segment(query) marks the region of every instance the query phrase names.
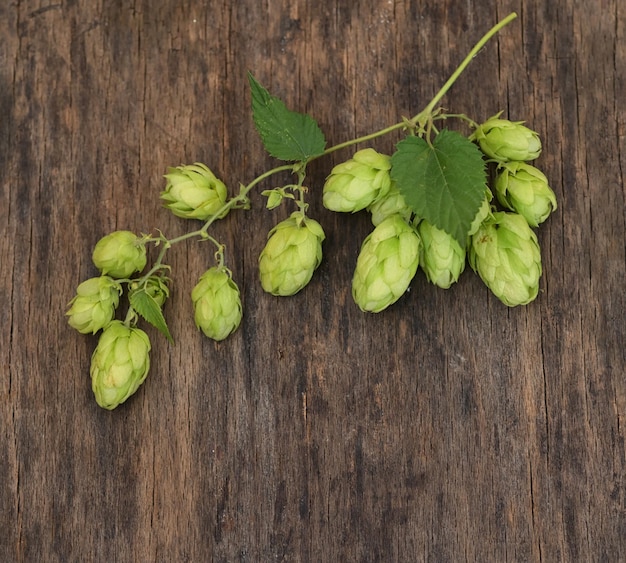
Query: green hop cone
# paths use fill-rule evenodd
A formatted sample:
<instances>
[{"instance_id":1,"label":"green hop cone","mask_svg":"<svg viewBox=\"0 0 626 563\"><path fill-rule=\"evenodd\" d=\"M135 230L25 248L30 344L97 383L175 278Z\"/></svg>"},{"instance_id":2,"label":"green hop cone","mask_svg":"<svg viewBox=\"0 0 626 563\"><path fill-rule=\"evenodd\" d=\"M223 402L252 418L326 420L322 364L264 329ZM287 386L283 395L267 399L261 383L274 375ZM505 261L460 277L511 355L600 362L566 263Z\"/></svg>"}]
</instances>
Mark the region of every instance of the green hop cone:
<instances>
[{"instance_id":1,"label":"green hop cone","mask_svg":"<svg viewBox=\"0 0 626 563\"><path fill-rule=\"evenodd\" d=\"M400 214L407 222L412 214L412 209L407 205L403 196L397 188L395 182L392 182L388 193L371 204L366 208L371 214L371 219L374 226L378 225L386 218L395 214Z\"/></svg>"},{"instance_id":2,"label":"green hop cone","mask_svg":"<svg viewBox=\"0 0 626 563\"><path fill-rule=\"evenodd\" d=\"M135 272L141 271L145 267L147 260L145 243L142 238L129 231L121 230L112 232L99 240L94 248L92 256L93 263L104 274L116 278L127 278Z\"/></svg>"},{"instance_id":3,"label":"green hop cone","mask_svg":"<svg viewBox=\"0 0 626 563\"><path fill-rule=\"evenodd\" d=\"M535 234L522 216L515 213L500 211L485 220L479 229L473 236L468 258L471 266L495 295L509 307L527 304L535 299L538 293L542 270L540 248Z\"/></svg>"},{"instance_id":4,"label":"green hop cone","mask_svg":"<svg viewBox=\"0 0 626 563\"><path fill-rule=\"evenodd\" d=\"M380 312L399 299L406 291L417 270L419 262L420 238L415 229L404 220L401 215L397 214L385 218L364 240L358 257L352 282L352 295L355 302L363 312Z\"/></svg>"},{"instance_id":5,"label":"green hop cone","mask_svg":"<svg viewBox=\"0 0 626 563\"><path fill-rule=\"evenodd\" d=\"M522 215L531 227L536 227L547 219L551 212L557 208L556 196L548 184L547 177L537 168L524 162L511 162L502 165L495 179L495 189L497 198L501 205Z\"/></svg>"},{"instance_id":6,"label":"green hop cone","mask_svg":"<svg viewBox=\"0 0 626 563\"><path fill-rule=\"evenodd\" d=\"M131 282L130 287L129 298L134 293L138 291L143 291L152 297L158 306L162 307L169 296L170 292L167 283L168 279L161 276L151 276L146 280L145 285L137 281Z\"/></svg>"},{"instance_id":7,"label":"green hop cone","mask_svg":"<svg viewBox=\"0 0 626 563\"><path fill-rule=\"evenodd\" d=\"M351 159L335 166L328 177L323 188L323 205L328 209L339 212L356 212L366 208L385 196L389 192L391 185L390 171L391 167L391 160L389 156L378 153L374 149L368 148L356 152Z\"/></svg>"},{"instance_id":8,"label":"green hop cone","mask_svg":"<svg viewBox=\"0 0 626 563\"><path fill-rule=\"evenodd\" d=\"M86 334L90 333L94 334L99 330L105 328L114 317L115 310L119 303L119 298L122 292L122 288L120 284L108 276L101 276L88 279L80 284L77 289L77 293L69 303L70 307L67 312L68 324L81 333Z\"/></svg>"},{"instance_id":9,"label":"green hop cone","mask_svg":"<svg viewBox=\"0 0 626 563\"><path fill-rule=\"evenodd\" d=\"M227 189L224 183L217 178L207 166L201 163L196 163L192 165L185 165L172 168L168 168L168 173L165 177L167 181L165 189L160 195L165 207L171 210L174 215L187 219L196 219L205 221L220 211L226 202L227 196ZM228 209L220 214L219 219L227 215Z\"/></svg>"},{"instance_id":10,"label":"green hop cone","mask_svg":"<svg viewBox=\"0 0 626 563\"><path fill-rule=\"evenodd\" d=\"M420 266L430 282L446 290L458 280L465 268L466 258L466 251L454 237L423 219L416 228L422 243L420 249Z\"/></svg>"},{"instance_id":11,"label":"green hop cone","mask_svg":"<svg viewBox=\"0 0 626 563\"><path fill-rule=\"evenodd\" d=\"M200 278L197 284L192 291L191 296L194 308L196 326L208 337L218 341L225 339L238 328L242 318L242 308L239 288L233 280L231 273L227 268L216 266L208 269Z\"/></svg>"},{"instance_id":12,"label":"green hop cone","mask_svg":"<svg viewBox=\"0 0 626 563\"><path fill-rule=\"evenodd\" d=\"M317 221L303 216L301 212L294 212L289 218L279 223L269 232L267 242L259 257L259 270L261 285L266 292L279 296L289 296L295 294L308 284L322 259L322 243L325 238L323 228Z\"/></svg>"},{"instance_id":13,"label":"green hop cone","mask_svg":"<svg viewBox=\"0 0 626 563\"><path fill-rule=\"evenodd\" d=\"M480 125L469 138L477 141L482 151L489 157L499 162L516 161L528 161L536 159L541 153L542 145L538 134L523 125L523 121L514 122L499 118L500 113Z\"/></svg>"},{"instance_id":14,"label":"green hop cone","mask_svg":"<svg viewBox=\"0 0 626 563\"><path fill-rule=\"evenodd\" d=\"M470 226L468 233L468 237L470 237L479 229L481 225L487 218L491 213L491 207L490 203L493 198L493 194L489 188L486 188L486 195L475 217ZM471 241L471 239L468 239L468 248Z\"/></svg>"},{"instance_id":15,"label":"green hop cone","mask_svg":"<svg viewBox=\"0 0 626 563\"><path fill-rule=\"evenodd\" d=\"M147 376L150 364L149 353L151 346L147 334L139 328L130 327L118 320L114 320L106 327L100 337L96 348L92 356L90 370L92 382L92 388L97 404L103 408L112 410L125 401L136 392Z\"/></svg>"}]
</instances>

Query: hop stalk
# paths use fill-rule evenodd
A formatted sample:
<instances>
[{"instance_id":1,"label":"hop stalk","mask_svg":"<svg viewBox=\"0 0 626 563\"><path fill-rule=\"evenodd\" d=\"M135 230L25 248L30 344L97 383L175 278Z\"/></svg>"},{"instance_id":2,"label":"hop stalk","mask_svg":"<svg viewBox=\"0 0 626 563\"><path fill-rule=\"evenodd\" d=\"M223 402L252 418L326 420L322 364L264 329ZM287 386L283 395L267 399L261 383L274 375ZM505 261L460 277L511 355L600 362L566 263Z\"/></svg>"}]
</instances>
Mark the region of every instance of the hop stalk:
<instances>
[{"instance_id":1,"label":"hop stalk","mask_svg":"<svg viewBox=\"0 0 626 563\"><path fill-rule=\"evenodd\" d=\"M298 210L272 228L257 262L261 287L271 295L290 296L306 287L321 262L325 231L319 223L308 216L303 183L308 163L335 151L369 141L402 129L421 142L404 153L439 171L444 179L460 178L465 198L457 194L463 209L448 210L458 202L445 200L450 222L433 219L429 206L421 207L441 186L422 197L400 180L407 174L395 175L397 160L372 148L357 150L350 159L333 167L322 188L322 204L328 209L341 212L369 211L374 228L362 243L352 279L352 296L361 310L378 313L397 301L406 292L420 264L430 282L445 288L456 282L465 266L466 251L472 267L502 301L511 306L527 303L537 296L541 265L538 241L529 225L538 226L556 206L556 199L542 173L525 162L538 157L542 149L538 135L521 123L501 119L499 114L479 125L463 115L446 114L436 105L489 39L517 16L513 13L490 29L477 43L426 107L412 118L326 149L324 135L310 116L289 111L280 100L270 95L250 74L253 118L268 154L287 162L257 176L246 185L240 184L238 193L229 199L226 184L207 166L198 162L167 169L165 189L160 194L163 205L179 218L202 221L201 227L176 237L137 235L129 231L118 230L98 240L91 258L101 274L80 284L67 309L68 324L82 333L101 333L90 364L92 390L99 406L114 409L135 393L149 375L151 343L146 333L136 326L142 318L172 340L162 312L170 293L169 266L164 262L166 254L174 245L193 238L216 245L216 265L206 269L191 292L195 324L206 336L220 342L238 329L242 319L241 292L225 262L225 247L209 233L210 226L236 208L250 208L249 193L262 182L284 171L297 175L297 182L261 192L268 197L267 208L276 208L285 200L295 200ZM498 162L499 172L495 188L499 204L518 213L498 212L489 204L493 196L488 188L481 206L485 162L479 150L474 140L489 160ZM459 116L475 130L469 139L458 134L444 146L434 121ZM410 178L420 189L432 183L419 167ZM114 318L123 293L128 304L125 321ZM159 247L156 258L146 272L149 244ZM470 167L475 163L466 146L472 150L482 174L447 166ZM454 232L454 237L434 224Z\"/></svg>"}]
</instances>

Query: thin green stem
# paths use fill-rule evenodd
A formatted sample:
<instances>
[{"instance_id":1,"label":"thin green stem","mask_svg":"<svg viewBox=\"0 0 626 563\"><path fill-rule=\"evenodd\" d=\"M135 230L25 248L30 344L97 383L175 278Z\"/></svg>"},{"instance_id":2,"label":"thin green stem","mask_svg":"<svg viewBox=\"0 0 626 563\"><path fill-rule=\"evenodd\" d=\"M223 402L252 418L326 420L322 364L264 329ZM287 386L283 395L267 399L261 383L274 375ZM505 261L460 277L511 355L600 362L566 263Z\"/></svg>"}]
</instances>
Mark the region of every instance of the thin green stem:
<instances>
[{"instance_id":1,"label":"thin green stem","mask_svg":"<svg viewBox=\"0 0 626 563\"><path fill-rule=\"evenodd\" d=\"M129 307L126 314L125 318L123 322L126 326L130 327L132 322L136 319L136 315L135 310L131 307Z\"/></svg>"},{"instance_id":2,"label":"thin green stem","mask_svg":"<svg viewBox=\"0 0 626 563\"><path fill-rule=\"evenodd\" d=\"M443 97L477 54L491 38L509 23L517 17L517 13L513 12L492 27L475 45L447 81L423 110L411 120L417 123L425 118L428 119L436 106Z\"/></svg>"},{"instance_id":3,"label":"thin green stem","mask_svg":"<svg viewBox=\"0 0 626 563\"><path fill-rule=\"evenodd\" d=\"M467 123L472 129L476 129L478 127L478 123L477 123L466 115L464 114L442 114L434 118L434 120L445 120L451 118L456 118Z\"/></svg>"},{"instance_id":4,"label":"thin green stem","mask_svg":"<svg viewBox=\"0 0 626 563\"><path fill-rule=\"evenodd\" d=\"M294 168L294 164L286 164L274 168L264 173L257 177L253 180L246 186L241 191L240 195L246 196L252 188L262 181L271 176L277 173L285 171L292 171Z\"/></svg>"},{"instance_id":5,"label":"thin green stem","mask_svg":"<svg viewBox=\"0 0 626 563\"><path fill-rule=\"evenodd\" d=\"M222 207L217 210L204 224L201 228L184 234L169 240L165 239L170 246L188 239L196 237L206 238L206 234L209 228L218 218L222 216L228 211L240 204L244 203L247 199L247 194L259 183L269 177L280 172L293 170L294 166L293 163L276 167L258 176L247 185L241 189L239 194L225 202Z\"/></svg>"},{"instance_id":6,"label":"thin green stem","mask_svg":"<svg viewBox=\"0 0 626 563\"><path fill-rule=\"evenodd\" d=\"M355 139L343 142L328 148L316 158L327 155L338 150L377 138L383 136L406 126L406 122L403 121L370 134L359 137Z\"/></svg>"},{"instance_id":7,"label":"thin green stem","mask_svg":"<svg viewBox=\"0 0 626 563\"><path fill-rule=\"evenodd\" d=\"M298 175L300 196L298 202L299 207L304 211L305 207L302 184L304 179L307 164L312 161L341 149L345 148L383 136L400 129L410 129L428 133L433 126L435 107L459 77L483 46L501 29L518 16L514 11L490 29L475 45L442 87L424 109L409 120L405 119L400 122L363 136L337 144L326 149L320 154L298 163L281 165L265 172L240 189L240 193L226 202L222 207L207 220L201 228L170 239L161 234L155 238L145 239L163 245L153 266L139 281L143 282L163 267L163 260L168 249L173 245L192 238L198 237L204 240L210 240L218 247L218 254L223 250L223 246L215 239L208 234L208 229L215 221L237 206L245 206L248 201L248 193L257 185L264 180L275 174L286 171L291 171ZM470 119L463 115L451 115L442 117L459 117L475 125Z\"/></svg>"},{"instance_id":8,"label":"thin green stem","mask_svg":"<svg viewBox=\"0 0 626 563\"><path fill-rule=\"evenodd\" d=\"M436 106L443 97L459 77L476 55L493 36L509 23L517 17L517 13L513 12L488 31L475 45L443 86L425 108L409 120L405 120L367 135L362 136L355 139L343 142L328 148L321 154L310 159L311 160L324 156L341 149L345 148L383 136L397 130L408 127L420 125L421 130L430 119Z\"/></svg>"},{"instance_id":9,"label":"thin green stem","mask_svg":"<svg viewBox=\"0 0 626 563\"><path fill-rule=\"evenodd\" d=\"M163 267L162 264L165 255L167 251L171 246L171 241L166 241L163 245L155 262L152 268L138 280L140 283L144 283L149 277L153 275L159 270Z\"/></svg>"},{"instance_id":10,"label":"thin green stem","mask_svg":"<svg viewBox=\"0 0 626 563\"><path fill-rule=\"evenodd\" d=\"M218 241L208 234L209 227L220 217L238 205L243 204L247 201L247 195L255 186L272 175L285 171L291 171L295 168L293 164L289 164L276 167L258 176L248 184L242 187L238 195L230 199L207 220L200 229L194 230L174 238L168 239L162 234L158 237L146 239L159 244L163 245L151 269L138 280L142 283L162 268L163 261L168 249L175 244L179 243L192 238L199 238L213 242L219 250L222 246Z\"/></svg>"}]
</instances>

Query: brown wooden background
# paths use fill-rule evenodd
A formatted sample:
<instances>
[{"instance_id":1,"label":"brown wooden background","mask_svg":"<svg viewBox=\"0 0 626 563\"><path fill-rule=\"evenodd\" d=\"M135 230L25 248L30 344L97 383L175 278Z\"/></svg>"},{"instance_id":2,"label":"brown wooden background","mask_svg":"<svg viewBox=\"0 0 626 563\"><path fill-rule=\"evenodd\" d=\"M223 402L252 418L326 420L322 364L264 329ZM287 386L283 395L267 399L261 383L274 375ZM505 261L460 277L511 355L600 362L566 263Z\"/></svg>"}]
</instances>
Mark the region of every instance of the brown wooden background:
<instances>
[{"instance_id":1,"label":"brown wooden background","mask_svg":"<svg viewBox=\"0 0 626 563\"><path fill-rule=\"evenodd\" d=\"M4 561L245 561L626 561L626 425L625 330L626 6L621 0L470 1L140 0L14 0L0 3L0 310L0 559ZM268 229L292 209L267 210L257 191L251 212L235 212L212 231L227 244L228 261L241 288L246 314L239 332L218 345L196 332L188 295L198 276L211 264L211 247L194 242L172 248L173 297L165 309L176 343L173 347L152 330L152 373L138 394L113 413L96 406L89 387L89 358L97 340L72 332L63 315L78 283L96 273L89 258L95 241L115 228L181 234L191 227L163 210L158 199L167 166L203 161L227 181L232 191L276 163L264 154L251 120L247 70L294 109L314 114L331 145L385 126L422 109L475 42L494 23L515 9L521 16L485 48L443 102L447 108L483 120L502 108L511 119L524 119L543 136L545 150L537 164L547 173L559 199L560 209L538 230L545 264L539 299L527 307L508 309L494 298L470 270L447 292L429 285L420 273L401 302L380 315L363 315L351 301L350 281L360 242L371 228L367 215L339 216L321 207L321 187L331 165L352 155L347 150L315 163L310 169L310 213L326 228L325 258L310 287L293 298L277 299L261 291L255 266ZM390 153L397 136L374 145Z\"/></svg>"}]
</instances>

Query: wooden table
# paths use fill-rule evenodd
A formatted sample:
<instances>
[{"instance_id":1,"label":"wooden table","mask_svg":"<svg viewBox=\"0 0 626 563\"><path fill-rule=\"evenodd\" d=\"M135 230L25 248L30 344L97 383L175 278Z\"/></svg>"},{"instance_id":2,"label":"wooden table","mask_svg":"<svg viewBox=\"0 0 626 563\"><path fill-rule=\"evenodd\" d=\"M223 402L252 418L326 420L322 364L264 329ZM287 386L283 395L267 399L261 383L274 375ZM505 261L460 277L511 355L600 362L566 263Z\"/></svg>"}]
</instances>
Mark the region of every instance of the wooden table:
<instances>
[{"instance_id":1,"label":"wooden table","mask_svg":"<svg viewBox=\"0 0 626 563\"><path fill-rule=\"evenodd\" d=\"M0 341L0 560L5 561L156 561L160 562L251 561L626 561L626 379L625 332L626 8L621 0L591 1L338 1L40 1L18 0L0 5L0 225L0 299L2 314ZM292 180L289 174L264 184L252 194L252 210L233 212L210 232L226 244L228 263L242 291L245 314L240 330L223 343L210 342L195 329L189 292L214 257L210 244L192 241L171 248L172 296L165 309L175 345L147 327L153 346L150 376L136 395L111 413L96 406L90 387L89 363L97 339L73 332L63 315L78 283L96 274L90 252L98 239L116 228L175 236L197 227L168 213L158 200L168 166L204 161L228 184L230 192L278 163L266 155L251 118L247 70L291 108L315 116L330 145L385 127L422 109L481 35L514 9L520 15L481 51L441 103L449 110L483 120L500 110L540 132L545 149L537 163L549 178L560 208L538 230L544 269L539 297L531 305L509 309L497 300L470 269L448 292L432 286L419 272L405 297L381 314L362 314L351 299L350 286L358 249L372 227L367 214L339 215L322 207L321 189L330 167L352 156L348 148L309 165L309 212L326 230L323 262L308 288L291 298L273 298L260 288L256 263L268 230L291 211L287 206L269 212L260 191ZM399 134L372 144L390 154Z\"/></svg>"}]
</instances>

